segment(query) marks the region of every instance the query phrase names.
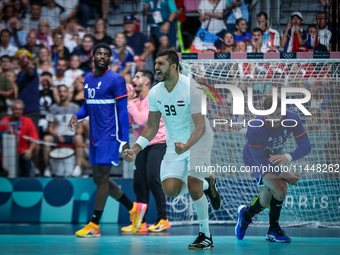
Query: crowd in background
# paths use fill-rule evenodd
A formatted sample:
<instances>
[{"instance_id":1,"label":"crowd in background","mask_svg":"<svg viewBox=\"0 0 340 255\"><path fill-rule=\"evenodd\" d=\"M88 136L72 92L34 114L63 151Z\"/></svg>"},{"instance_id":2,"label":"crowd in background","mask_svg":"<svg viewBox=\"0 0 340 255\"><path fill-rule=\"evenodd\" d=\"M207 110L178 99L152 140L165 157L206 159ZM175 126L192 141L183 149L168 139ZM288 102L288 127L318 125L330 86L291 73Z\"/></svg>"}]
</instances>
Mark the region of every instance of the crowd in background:
<instances>
[{"instance_id":1,"label":"crowd in background","mask_svg":"<svg viewBox=\"0 0 340 255\"><path fill-rule=\"evenodd\" d=\"M143 11L152 34L153 40L140 31L136 17L127 14L123 21L123 32L108 35L107 26L110 1L104 0L100 3L84 0L39 0L32 2L25 0L8 0L1 2L0 21L0 62L1 66L0 83L0 117L13 116L8 120L26 117L25 122L32 128L32 122L38 132L30 133L31 137L45 141L45 145L37 145L33 148L25 141L19 142L19 151L24 165L33 157L35 173L42 173L40 165L43 158L45 176L49 176L49 154L52 146L46 143L62 143L76 146L76 164L73 174L79 177L84 166L84 148L89 138L88 120L83 121L74 132L68 131L67 124L71 116L84 102L84 77L95 68L91 57L93 46L103 41L112 46L113 53L110 68L122 75L126 82L131 83L136 71L145 68L146 59L154 53L167 48L183 51L183 42L181 42L180 27L186 18L183 0L169 0L163 1L143 0ZM288 52L331 51L331 37L329 12L318 12L315 18L317 25L311 25L303 29L303 15L298 12L292 13L290 21L282 34L269 26L268 15L264 12L257 13L258 26L254 25L250 26L249 1L243 0L201 0L198 10L202 28L219 37L212 46L202 49L201 52L277 52L281 49ZM252 78L248 74L258 67L247 64L240 64L235 72L241 77ZM95 8L100 9L101 18L97 18L92 29L88 24ZM328 114L321 111L326 109L326 103L317 102L317 109L323 117L321 121L327 121ZM269 85L258 84L259 96L265 94ZM310 66L298 66L299 72L309 72ZM326 100L329 90L322 90L322 100ZM113 4L114 10L119 10L119 4L117 0ZM284 68L274 67L284 73ZM266 74L273 66L267 68Z\"/></svg>"}]
</instances>

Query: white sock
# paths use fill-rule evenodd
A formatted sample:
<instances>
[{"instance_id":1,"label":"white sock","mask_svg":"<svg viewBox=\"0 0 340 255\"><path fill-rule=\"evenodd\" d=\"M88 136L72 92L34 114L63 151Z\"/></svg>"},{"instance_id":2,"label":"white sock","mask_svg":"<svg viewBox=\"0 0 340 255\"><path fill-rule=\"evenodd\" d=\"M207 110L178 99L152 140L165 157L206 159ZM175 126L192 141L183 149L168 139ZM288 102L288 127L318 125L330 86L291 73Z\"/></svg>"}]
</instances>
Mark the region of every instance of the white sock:
<instances>
[{"instance_id":1,"label":"white sock","mask_svg":"<svg viewBox=\"0 0 340 255\"><path fill-rule=\"evenodd\" d=\"M200 232L204 233L206 237L210 238L209 222L208 209L208 203L207 199L205 195L204 194L201 198L193 202L198 218L200 228Z\"/></svg>"},{"instance_id":2,"label":"white sock","mask_svg":"<svg viewBox=\"0 0 340 255\"><path fill-rule=\"evenodd\" d=\"M187 184L186 182L182 182L182 187L180 193L177 195L180 196L188 193L188 189Z\"/></svg>"},{"instance_id":3,"label":"white sock","mask_svg":"<svg viewBox=\"0 0 340 255\"><path fill-rule=\"evenodd\" d=\"M203 189L204 191L208 189L209 187L209 182L208 184L207 180L204 179L203 182Z\"/></svg>"}]
</instances>

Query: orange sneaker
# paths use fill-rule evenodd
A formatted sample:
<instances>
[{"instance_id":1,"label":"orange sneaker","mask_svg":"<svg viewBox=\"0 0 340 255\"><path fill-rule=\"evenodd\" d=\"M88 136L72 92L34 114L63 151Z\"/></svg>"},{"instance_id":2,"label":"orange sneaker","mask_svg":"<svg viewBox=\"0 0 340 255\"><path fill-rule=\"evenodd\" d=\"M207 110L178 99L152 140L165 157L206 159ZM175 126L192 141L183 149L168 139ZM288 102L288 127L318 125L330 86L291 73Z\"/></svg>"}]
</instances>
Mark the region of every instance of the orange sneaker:
<instances>
[{"instance_id":1,"label":"orange sneaker","mask_svg":"<svg viewBox=\"0 0 340 255\"><path fill-rule=\"evenodd\" d=\"M160 232L167 229L171 228L171 226L169 222L169 219L162 219L158 221L156 221L156 223L149 227L148 230L152 231L153 232Z\"/></svg>"},{"instance_id":2,"label":"orange sneaker","mask_svg":"<svg viewBox=\"0 0 340 255\"><path fill-rule=\"evenodd\" d=\"M101 235L100 226L92 222L88 222L90 223L83 228L75 233L76 236L79 237L89 238L96 237L100 237Z\"/></svg>"},{"instance_id":3,"label":"orange sneaker","mask_svg":"<svg viewBox=\"0 0 340 255\"><path fill-rule=\"evenodd\" d=\"M136 233L138 230L140 226L147 209L147 204L140 203L134 202L133 204L133 208L129 211L130 215L130 219L132 223L132 226L131 233Z\"/></svg>"},{"instance_id":4,"label":"orange sneaker","mask_svg":"<svg viewBox=\"0 0 340 255\"><path fill-rule=\"evenodd\" d=\"M137 232L147 232L148 230L148 228L146 222L145 223L141 223L139 228ZM121 231L124 232L132 232L132 223L131 225L121 228Z\"/></svg>"}]
</instances>

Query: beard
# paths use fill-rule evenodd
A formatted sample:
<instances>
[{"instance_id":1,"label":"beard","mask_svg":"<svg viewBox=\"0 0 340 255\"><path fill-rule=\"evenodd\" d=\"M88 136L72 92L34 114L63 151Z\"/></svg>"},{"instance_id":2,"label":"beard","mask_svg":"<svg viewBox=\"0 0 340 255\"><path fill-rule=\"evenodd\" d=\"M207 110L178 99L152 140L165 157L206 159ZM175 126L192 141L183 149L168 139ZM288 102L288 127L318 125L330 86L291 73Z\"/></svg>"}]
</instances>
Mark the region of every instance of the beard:
<instances>
[{"instance_id":1,"label":"beard","mask_svg":"<svg viewBox=\"0 0 340 255\"><path fill-rule=\"evenodd\" d=\"M95 58L94 62L95 66L95 69L102 70L104 70L108 69L109 63L110 63L110 59L109 58L106 62L104 59L104 65L100 66L102 65L99 65L99 60L98 62Z\"/></svg>"},{"instance_id":2,"label":"beard","mask_svg":"<svg viewBox=\"0 0 340 255\"><path fill-rule=\"evenodd\" d=\"M56 74L57 77L60 77L64 75L64 70L60 69L57 69Z\"/></svg>"},{"instance_id":3,"label":"beard","mask_svg":"<svg viewBox=\"0 0 340 255\"><path fill-rule=\"evenodd\" d=\"M163 82L168 80L170 77L170 69L166 70L168 71L162 72L162 75L160 79L158 79L159 82Z\"/></svg>"}]
</instances>

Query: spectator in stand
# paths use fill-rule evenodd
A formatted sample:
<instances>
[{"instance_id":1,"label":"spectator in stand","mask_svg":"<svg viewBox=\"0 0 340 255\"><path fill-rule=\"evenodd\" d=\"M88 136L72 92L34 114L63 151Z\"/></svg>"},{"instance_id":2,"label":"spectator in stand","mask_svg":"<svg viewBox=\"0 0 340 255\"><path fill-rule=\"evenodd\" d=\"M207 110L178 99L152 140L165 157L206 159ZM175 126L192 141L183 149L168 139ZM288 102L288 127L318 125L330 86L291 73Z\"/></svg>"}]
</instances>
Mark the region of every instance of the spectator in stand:
<instances>
[{"instance_id":1,"label":"spectator in stand","mask_svg":"<svg viewBox=\"0 0 340 255\"><path fill-rule=\"evenodd\" d=\"M222 32L221 30L225 31L226 27L224 22L223 19L223 11L225 8L226 4L226 0L201 0L199 5L198 10L200 14L201 26L203 29L207 29L210 33L215 34Z\"/></svg>"},{"instance_id":2,"label":"spectator in stand","mask_svg":"<svg viewBox=\"0 0 340 255\"><path fill-rule=\"evenodd\" d=\"M263 12L261 12L257 14L257 20L259 27L263 32L263 40L262 44L266 47L266 52L270 49L274 47L278 49L280 46L280 36L277 30L270 28L268 24L268 17L267 13Z\"/></svg>"},{"instance_id":3,"label":"spectator in stand","mask_svg":"<svg viewBox=\"0 0 340 255\"><path fill-rule=\"evenodd\" d=\"M70 55L71 55L68 49L64 46L63 35L62 30L60 29L55 29L52 34L54 45L53 45L51 50L51 54L53 65L56 65L57 61L59 58L63 58L68 61L70 60Z\"/></svg>"},{"instance_id":4,"label":"spectator in stand","mask_svg":"<svg viewBox=\"0 0 340 255\"><path fill-rule=\"evenodd\" d=\"M71 145L76 145L76 165L73 171L72 177L77 177L81 176L82 172L81 166L82 164L84 151L82 134L83 132L82 124L79 122L75 131L70 131L68 128L68 121L73 115L73 114L79 110L79 106L71 102L70 103L69 91L67 87L61 84L58 88L60 102L54 104L50 107L48 112L47 119L49 123L48 128L48 133L50 134L44 136L44 141L50 143L52 142L60 144ZM51 176L51 171L49 161L49 154L51 150L51 146L43 145L43 155L45 166L44 176L49 177Z\"/></svg>"},{"instance_id":5,"label":"spectator in stand","mask_svg":"<svg viewBox=\"0 0 340 255\"><path fill-rule=\"evenodd\" d=\"M154 46L144 34L135 30L135 20L134 16L130 15L128 15L124 17L124 33L126 37L127 42L127 46L128 46L133 49L134 55L134 61L136 64L136 70L142 69L144 68L144 64L146 61L147 56L149 56L155 50Z\"/></svg>"},{"instance_id":6,"label":"spectator in stand","mask_svg":"<svg viewBox=\"0 0 340 255\"><path fill-rule=\"evenodd\" d=\"M241 41L245 42L247 46L251 44L252 35L249 33L247 31L248 26L246 20L242 18L241 18L236 21L236 31L233 33L237 44L238 43Z\"/></svg>"},{"instance_id":7,"label":"spectator in stand","mask_svg":"<svg viewBox=\"0 0 340 255\"><path fill-rule=\"evenodd\" d=\"M97 44L102 42L108 44L108 45L112 45L113 43L113 38L107 35L107 26L105 21L101 18L100 18L96 20L93 31L94 37L93 36L94 45L98 45Z\"/></svg>"},{"instance_id":8,"label":"spectator in stand","mask_svg":"<svg viewBox=\"0 0 340 255\"><path fill-rule=\"evenodd\" d=\"M12 109L13 101L18 98L18 87L16 83L17 77L13 70L9 71L6 71L8 72L1 74L4 76L10 81L14 90L13 96L6 98L7 111L7 115L12 115Z\"/></svg>"},{"instance_id":9,"label":"spectator in stand","mask_svg":"<svg viewBox=\"0 0 340 255\"><path fill-rule=\"evenodd\" d=\"M133 51L126 45L126 38L124 32L120 32L115 35L115 47L111 50L113 50L113 58L111 68L114 71L118 73L125 79L126 83L131 83L132 79L131 74L131 68L132 64L134 61Z\"/></svg>"},{"instance_id":10,"label":"spectator in stand","mask_svg":"<svg viewBox=\"0 0 340 255\"><path fill-rule=\"evenodd\" d=\"M54 97L52 89L52 87L54 87L52 78L52 74L48 72L43 72L45 73L42 73L40 78L40 82L42 89L39 96L40 114L38 126L38 133L40 138L47 134L48 123L47 120L47 114L49 109L54 102ZM36 176L40 176L40 171L39 166L41 157L40 153L41 149L41 145L37 144L35 148L33 157L34 165L34 169Z\"/></svg>"},{"instance_id":11,"label":"spectator in stand","mask_svg":"<svg viewBox=\"0 0 340 255\"><path fill-rule=\"evenodd\" d=\"M301 26L303 22L303 18L301 13L299 12L295 12L291 14L291 19L290 23L288 23L286 28L282 36L280 44L284 49L285 52L296 52L300 45L305 45L306 33Z\"/></svg>"},{"instance_id":12,"label":"spectator in stand","mask_svg":"<svg viewBox=\"0 0 340 255\"><path fill-rule=\"evenodd\" d=\"M55 0L56 4L57 4L63 8L64 8L64 12L61 13L61 23L65 23L65 21L75 16L77 12L78 2L78 0L66 0L68 1L62 0Z\"/></svg>"},{"instance_id":13,"label":"spectator in stand","mask_svg":"<svg viewBox=\"0 0 340 255\"><path fill-rule=\"evenodd\" d=\"M318 32L318 28L314 25L310 25L307 29L307 37L305 46L308 48L315 49L319 44Z\"/></svg>"},{"instance_id":14,"label":"spectator in stand","mask_svg":"<svg viewBox=\"0 0 340 255\"><path fill-rule=\"evenodd\" d=\"M53 44L53 40L50 31L50 26L48 21L44 19L39 21L37 34L39 42L41 43L39 44L44 46L50 51Z\"/></svg>"},{"instance_id":15,"label":"spectator in stand","mask_svg":"<svg viewBox=\"0 0 340 255\"><path fill-rule=\"evenodd\" d=\"M63 7L57 4L56 4L54 0L45 0L45 3L46 5L42 7L42 12L41 17L44 19L48 20L51 29L55 29L61 26L62 14L65 10Z\"/></svg>"},{"instance_id":16,"label":"spectator in stand","mask_svg":"<svg viewBox=\"0 0 340 255\"><path fill-rule=\"evenodd\" d=\"M79 19L80 20L80 24L84 30L86 30L88 26L88 22L91 17L93 7L91 6L90 5L90 0L79 0L77 8L77 12L76 15Z\"/></svg>"},{"instance_id":17,"label":"spectator in stand","mask_svg":"<svg viewBox=\"0 0 340 255\"><path fill-rule=\"evenodd\" d=\"M13 57L16 53L18 50L19 49L10 43L11 39L11 34L9 30L7 29L3 29L0 33L0 40L1 44L0 49L0 56L7 55L8 55L11 57Z\"/></svg>"},{"instance_id":18,"label":"spectator in stand","mask_svg":"<svg viewBox=\"0 0 340 255\"><path fill-rule=\"evenodd\" d=\"M1 75L5 77L6 77L6 73L12 71L12 67L11 60L12 58L8 55L4 55L0 57L1 68L2 70Z\"/></svg>"},{"instance_id":19,"label":"spectator in stand","mask_svg":"<svg viewBox=\"0 0 340 255\"><path fill-rule=\"evenodd\" d=\"M57 87L63 85L70 89L70 93L72 93L73 89L72 85L73 81L72 79L65 76L65 72L68 68L68 61L62 58L61 58L57 60L56 68L57 70L54 78L53 79L54 86ZM55 89L54 93L58 94L56 89ZM58 98L54 101L59 102Z\"/></svg>"},{"instance_id":20,"label":"spectator in stand","mask_svg":"<svg viewBox=\"0 0 340 255\"><path fill-rule=\"evenodd\" d=\"M38 30L39 21L40 19L42 10L41 9L42 7L40 3L35 2L30 5L30 13L26 14L26 18L21 21L22 25L26 31L30 31L31 29Z\"/></svg>"},{"instance_id":21,"label":"spectator in stand","mask_svg":"<svg viewBox=\"0 0 340 255\"><path fill-rule=\"evenodd\" d=\"M176 5L177 11L176 19L177 23L177 35L179 47L182 53L183 52L185 51L184 44L182 36L182 31L181 27L184 21L185 23L186 19L186 14L184 0L174 0Z\"/></svg>"},{"instance_id":22,"label":"spectator in stand","mask_svg":"<svg viewBox=\"0 0 340 255\"><path fill-rule=\"evenodd\" d=\"M19 16L18 15L15 11L13 6L11 5L4 5L2 9L1 8L0 19L0 30L6 29L7 27L7 22L10 18L15 17Z\"/></svg>"},{"instance_id":23,"label":"spectator in stand","mask_svg":"<svg viewBox=\"0 0 340 255\"><path fill-rule=\"evenodd\" d=\"M28 136L38 141L39 137L35 125L29 117L23 116L23 112L25 106L23 101L17 98L13 103L12 110L13 114L2 119L1 118L1 122L18 122L18 145L19 165L18 169L19 169L19 177L30 177L31 167L32 169L32 164L31 160L36 143L35 143L23 138L23 136ZM7 130L6 126L2 125L0 128L1 131Z\"/></svg>"},{"instance_id":24,"label":"spectator in stand","mask_svg":"<svg viewBox=\"0 0 340 255\"><path fill-rule=\"evenodd\" d=\"M38 123L40 115L39 102L39 78L36 70L33 66L32 61L33 60L32 56L29 51L23 50L19 50L14 57L18 60L18 64L21 70L17 77L18 93L18 98L23 101L25 105L24 110L24 116L31 118L37 130L38 128Z\"/></svg>"},{"instance_id":25,"label":"spectator in stand","mask_svg":"<svg viewBox=\"0 0 340 255\"><path fill-rule=\"evenodd\" d=\"M93 39L92 35L88 34L86 34L83 39L81 45L76 47L72 53L72 55L76 54L77 55L81 58L80 59L81 64L80 69L84 71L85 73L93 71L92 70L90 66L91 65L92 49L94 44L93 43Z\"/></svg>"},{"instance_id":26,"label":"spectator in stand","mask_svg":"<svg viewBox=\"0 0 340 255\"><path fill-rule=\"evenodd\" d=\"M67 49L68 47L69 52L73 52L75 48L79 45L81 45L82 40L85 34L78 22L78 19L76 18L71 18L66 21L66 30L64 34L64 44Z\"/></svg>"},{"instance_id":27,"label":"spectator in stand","mask_svg":"<svg viewBox=\"0 0 340 255\"><path fill-rule=\"evenodd\" d=\"M227 1L231 3L225 6L227 11L225 19L226 19L227 29L227 31L232 32L232 33L236 31L236 27L235 27L237 20L241 18L245 19L247 25L250 21L248 8L249 10L249 1L241 0L229 0ZM223 35L219 35L219 36L223 38Z\"/></svg>"},{"instance_id":28,"label":"spectator in stand","mask_svg":"<svg viewBox=\"0 0 340 255\"><path fill-rule=\"evenodd\" d=\"M11 39L10 43L19 48L25 45L26 45L26 39L28 32L29 31L26 31L22 30L22 28L20 20L16 17L13 17L9 19L7 23L7 28L10 30L12 38Z\"/></svg>"},{"instance_id":29,"label":"spectator in stand","mask_svg":"<svg viewBox=\"0 0 340 255\"><path fill-rule=\"evenodd\" d=\"M32 31L29 31L26 37L26 42L28 43L21 48L24 49L30 52L31 53L33 58L36 58L39 54L39 53L41 46L36 44L37 40L37 36L34 30L30 30Z\"/></svg>"},{"instance_id":30,"label":"spectator in stand","mask_svg":"<svg viewBox=\"0 0 340 255\"><path fill-rule=\"evenodd\" d=\"M246 53L247 51L247 47L245 42L241 41L240 42L236 44L236 52L242 53Z\"/></svg>"},{"instance_id":31,"label":"spectator in stand","mask_svg":"<svg viewBox=\"0 0 340 255\"><path fill-rule=\"evenodd\" d=\"M72 102L80 107L83 105L84 101L84 79L86 79L82 76L78 76L73 83L74 91L71 102ZM83 127L83 131L86 143L87 145L89 141L90 132L89 134L89 119L87 116L82 122Z\"/></svg>"},{"instance_id":32,"label":"spectator in stand","mask_svg":"<svg viewBox=\"0 0 340 255\"><path fill-rule=\"evenodd\" d=\"M69 78L74 82L77 77L82 76L82 74L85 72L79 68L80 66L80 58L79 56L74 54L74 55L71 56L70 65L70 69L66 70L65 73L65 77Z\"/></svg>"},{"instance_id":33,"label":"spectator in stand","mask_svg":"<svg viewBox=\"0 0 340 255\"><path fill-rule=\"evenodd\" d=\"M330 49L331 51L331 44L332 32L329 30L328 29L327 24L329 20L326 12L318 12L316 16L316 20L318 28L318 37L319 43L325 45L329 51Z\"/></svg>"},{"instance_id":34,"label":"spectator in stand","mask_svg":"<svg viewBox=\"0 0 340 255\"><path fill-rule=\"evenodd\" d=\"M177 15L177 9L175 4L173 0L166 0L158 2L151 0L143 0L143 5L144 13L148 13L148 24L151 25L151 30L152 34L156 37L157 41L159 41L161 37L167 36L169 40L170 47L176 51L176 24L175 20Z\"/></svg>"},{"instance_id":35,"label":"spectator in stand","mask_svg":"<svg viewBox=\"0 0 340 255\"><path fill-rule=\"evenodd\" d=\"M11 2L14 8L14 10L18 15L18 19L22 20L23 19L25 18L28 13L29 7L29 3L28 1L18 0L12 0Z\"/></svg>"},{"instance_id":36,"label":"spectator in stand","mask_svg":"<svg viewBox=\"0 0 340 255\"><path fill-rule=\"evenodd\" d=\"M263 31L259 28L254 28L252 32L252 38L250 47L248 48L248 52L259 53L263 53L267 52L268 49L266 45L263 45Z\"/></svg>"},{"instance_id":37,"label":"spectator in stand","mask_svg":"<svg viewBox=\"0 0 340 255\"><path fill-rule=\"evenodd\" d=\"M223 42L221 48L220 47L221 52L225 53L230 52L236 52L236 43L235 39L234 34L230 32L226 32L224 36Z\"/></svg>"},{"instance_id":38,"label":"spectator in stand","mask_svg":"<svg viewBox=\"0 0 340 255\"><path fill-rule=\"evenodd\" d=\"M51 55L48 49L44 47L43 47L39 49L39 52L37 58L35 58L33 62L36 68L37 68L37 72L39 76L44 72L48 72L52 74L53 76L54 72L54 68L53 67Z\"/></svg>"},{"instance_id":39,"label":"spectator in stand","mask_svg":"<svg viewBox=\"0 0 340 255\"><path fill-rule=\"evenodd\" d=\"M14 89L12 85L11 81L4 76L1 75L0 78L0 119L5 118L3 117L7 116L7 108L6 99L9 98L14 98Z\"/></svg>"}]
</instances>

